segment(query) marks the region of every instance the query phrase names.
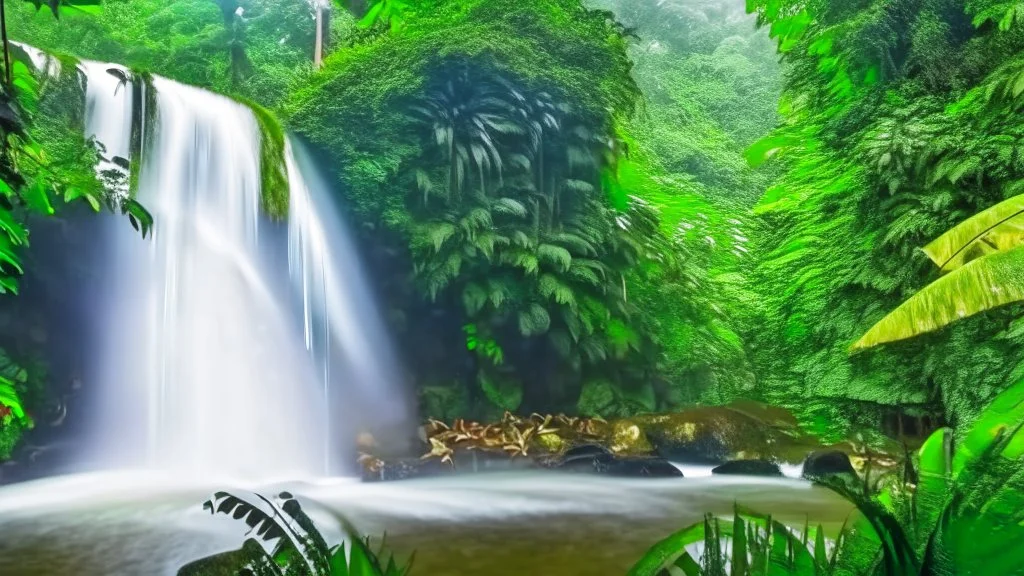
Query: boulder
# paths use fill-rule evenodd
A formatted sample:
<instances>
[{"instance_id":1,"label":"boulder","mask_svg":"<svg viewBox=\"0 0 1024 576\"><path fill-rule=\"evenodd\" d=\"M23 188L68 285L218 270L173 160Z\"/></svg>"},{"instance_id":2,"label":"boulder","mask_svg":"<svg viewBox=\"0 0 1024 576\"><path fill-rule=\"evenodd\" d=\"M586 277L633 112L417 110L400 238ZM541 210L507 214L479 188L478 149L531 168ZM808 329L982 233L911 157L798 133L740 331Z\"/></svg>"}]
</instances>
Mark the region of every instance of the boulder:
<instances>
[{"instance_id":1,"label":"boulder","mask_svg":"<svg viewBox=\"0 0 1024 576\"><path fill-rule=\"evenodd\" d=\"M644 431L642 423L629 419L624 419L611 422L608 440L609 447L614 453L633 454L643 454L652 452L654 449Z\"/></svg>"},{"instance_id":2,"label":"boulder","mask_svg":"<svg viewBox=\"0 0 1024 576\"><path fill-rule=\"evenodd\" d=\"M826 476L840 474L856 474L855 470L847 454L837 450L819 450L811 453L807 456L804 462L803 473L803 477L811 479Z\"/></svg>"},{"instance_id":3,"label":"boulder","mask_svg":"<svg viewBox=\"0 0 1024 576\"><path fill-rule=\"evenodd\" d=\"M655 452L667 460L701 464L719 464L738 459L748 459L771 458L773 453L771 428L749 415L724 407L693 409L674 414L639 417L638 421Z\"/></svg>"},{"instance_id":4,"label":"boulder","mask_svg":"<svg viewBox=\"0 0 1024 576\"><path fill-rule=\"evenodd\" d=\"M717 475L737 475L771 477L782 477L783 475L779 465L765 460L755 459L753 460L739 460L731 461L716 467L712 470L712 474Z\"/></svg>"},{"instance_id":5,"label":"boulder","mask_svg":"<svg viewBox=\"0 0 1024 576\"><path fill-rule=\"evenodd\" d=\"M657 457L638 457L617 455L603 446L592 444L588 444L575 447L569 450L558 459L548 463L546 467L563 471L600 474L622 477L656 477L660 478L681 477L683 474L667 460Z\"/></svg>"},{"instance_id":6,"label":"boulder","mask_svg":"<svg viewBox=\"0 0 1024 576\"><path fill-rule=\"evenodd\" d=\"M641 477L660 478L674 478L683 477L683 473L668 461L658 457L617 457L608 462L599 465L597 472L613 476L637 478Z\"/></svg>"}]
</instances>

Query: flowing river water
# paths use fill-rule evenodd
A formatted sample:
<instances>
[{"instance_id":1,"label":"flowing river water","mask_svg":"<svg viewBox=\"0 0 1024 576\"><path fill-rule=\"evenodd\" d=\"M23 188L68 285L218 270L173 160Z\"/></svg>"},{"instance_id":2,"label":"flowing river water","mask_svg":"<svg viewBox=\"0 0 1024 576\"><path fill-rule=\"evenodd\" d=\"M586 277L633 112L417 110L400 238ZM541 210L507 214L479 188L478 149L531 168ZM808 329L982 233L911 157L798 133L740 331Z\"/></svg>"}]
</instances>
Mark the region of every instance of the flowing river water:
<instances>
[{"instance_id":1,"label":"flowing river water","mask_svg":"<svg viewBox=\"0 0 1024 576\"><path fill-rule=\"evenodd\" d=\"M246 487L269 495L285 488L309 502L305 506L333 543L341 540L337 525L321 506L347 516L362 533L387 536L388 547L403 560L415 550L412 575L433 576L507 575L600 576L622 575L658 540L687 525L702 519L706 511L728 516L736 503L770 514L794 526L819 523L834 534L851 511L851 505L830 492L799 480L744 477L722 477L635 480L551 473L501 473L370 484L344 479L252 485ZM204 512L200 505L213 491L233 484L185 484L148 473L119 472L55 478L0 488L0 574L7 576L74 576L84 575L151 576L173 575L182 564L208 554L238 548L246 527L242 522Z\"/></svg>"}]
</instances>

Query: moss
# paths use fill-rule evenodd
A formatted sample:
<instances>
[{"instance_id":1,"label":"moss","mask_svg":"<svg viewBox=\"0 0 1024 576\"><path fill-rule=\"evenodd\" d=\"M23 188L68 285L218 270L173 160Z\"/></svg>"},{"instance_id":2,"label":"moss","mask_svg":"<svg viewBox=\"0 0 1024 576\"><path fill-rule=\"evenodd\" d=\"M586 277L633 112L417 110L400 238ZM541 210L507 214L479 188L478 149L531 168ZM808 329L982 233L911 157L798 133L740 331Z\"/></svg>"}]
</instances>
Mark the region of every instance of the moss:
<instances>
[{"instance_id":1,"label":"moss","mask_svg":"<svg viewBox=\"0 0 1024 576\"><path fill-rule=\"evenodd\" d=\"M139 178L143 159L151 147L158 117L157 92L153 82L153 75L146 70L132 70L133 110L131 142L131 156L129 168L129 190L132 197L138 193Z\"/></svg>"},{"instance_id":2,"label":"moss","mask_svg":"<svg viewBox=\"0 0 1024 576\"><path fill-rule=\"evenodd\" d=\"M614 453L637 454L644 454L652 452L653 448L644 432L636 422L629 420L618 420L611 424L611 431L609 441L609 447Z\"/></svg>"},{"instance_id":3,"label":"moss","mask_svg":"<svg viewBox=\"0 0 1024 576\"><path fill-rule=\"evenodd\" d=\"M274 113L258 104L244 98L235 98L241 103L247 106L252 110L261 131L260 162L261 166L261 202L264 212L276 219L284 218L288 214L289 196L289 183L285 159L285 131L280 121Z\"/></svg>"}]
</instances>

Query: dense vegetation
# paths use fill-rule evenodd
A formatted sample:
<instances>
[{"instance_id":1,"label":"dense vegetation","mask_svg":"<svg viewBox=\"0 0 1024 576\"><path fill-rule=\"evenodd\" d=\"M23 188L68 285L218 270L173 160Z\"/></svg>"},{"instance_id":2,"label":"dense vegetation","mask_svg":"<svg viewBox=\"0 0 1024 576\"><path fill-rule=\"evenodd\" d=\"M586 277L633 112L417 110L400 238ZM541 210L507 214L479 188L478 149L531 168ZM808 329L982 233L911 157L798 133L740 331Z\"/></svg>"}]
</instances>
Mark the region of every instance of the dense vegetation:
<instances>
[{"instance_id":1,"label":"dense vegetation","mask_svg":"<svg viewBox=\"0 0 1024 576\"><path fill-rule=\"evenodd\" d=\"M1019 339L1014 305L985 313L935 334L851 355L850 346L875 322L937 275L917 249L966 217L1018 192L1020 25L1015 3L931 1L839 5L829 2L578 2L358 2L329 9L325 66L314 71L315 3L268 0L146 2L111 0L54 18L27 2L8 7L12 35L58 53L115 61L221 91L259 106L259 118L276 130L275 116L312 144L331 171L360 239L425 415L494 418L503 411L556 411L613 417L752 396L791 407L817 431L830 435L920 417L932 422L969 420L994 394L1018 377ZM78 154L76 173L92 161L64 127L75 107L61 100L61 117L42 113L32 130L40 141L52 139L55 153ZM99 190L88 183L74 186L89 198ZM42 93L58 99L60 81Z\"/></svg>"},{"instance_id":2,"label":"dense vegetation","mask_svg":"<svg viewBox=\"0 0 1024 576\"><path fill-rule=\"evenodd\" d=\"M953 424L967 422L997 392L1019 378L1020 340L1015 320L1021 311L1014 305L977 316L936 334L849 356L849 346L898 303L936 277L936 269L918 249L966 217L1017 192L1020 180L1020 57L1024 31L1017 16L1020 6L1012 2L749 2L778 42L787 66L787 88L781 103L783 126L748 152L756 164L774 155L785 170L757 203L753 250L761 263L750 277L764 308L764 320L750 339L766 396L779 402L810 407L820 423L830 425L853 416L872 426L887 409L943 417Z\"/></svg>"}]
</instances>

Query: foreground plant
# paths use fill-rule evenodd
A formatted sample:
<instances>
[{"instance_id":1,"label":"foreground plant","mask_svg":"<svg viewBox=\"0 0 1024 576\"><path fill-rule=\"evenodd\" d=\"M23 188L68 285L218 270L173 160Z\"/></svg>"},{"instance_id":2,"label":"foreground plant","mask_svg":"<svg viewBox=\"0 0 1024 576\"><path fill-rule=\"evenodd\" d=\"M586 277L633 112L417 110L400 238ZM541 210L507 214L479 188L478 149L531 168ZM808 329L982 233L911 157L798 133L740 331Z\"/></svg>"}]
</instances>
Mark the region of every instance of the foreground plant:
<instances>
[{"instance_id":1,"label":"foreground plant","mask_svg":"<svg viewBox=\"0 0 1024 576\"><path fill-rule=\"evenodd\" d=\"M305 512L296 498L288 492L282 492L272 499L255 493L251 497L221 491L216 493L202 506L212 514L224 514L245 522L250 528L249 536L239 550L214 555L188 564L178 572L179 576L212 576L226 574L259 576L405 576L411 564L401 568L390 554L384 562L384 544L375 552L369 546L369 539L359 539L352 527L343 518L337 517L348 537L349 545L329 546L313 521ZM264 545L273 543L269 549Z\"/></svg>"},{"instance_id":2,"label":"foreground plant","mask_svg":"<svg viewBox=\"0 0 1024 576\"><path fill-rule=\"evenodd\" d=\"M655 545L633 569L629 576L659 576L679 569L687 576L762 576L766 575L807 576L845 575L924 576L981 576L1023 573L1024 555L1018 544L1024 540L1024 416L1024 380L997 396L957 444L950 429L937 430L921 447L916 482L896 485L874 498L866 496L860 486L834 477L820 482L856 505L857 511L830 546L820 528L799 533L767 517L738 509L732 522L708 516L704 522L686 528ZM703 544L701 562L696 561L686 548ZM725 551L731 542L732 552L727 570Z\"/></svg>"},{"instance_id":3,"label":"foreground plant","mask_svg":"<svg viewBox=\"0 0 1024 576\"><path fill-rule=\"evenodd\" d=\"M820 526L814 529L805 526L803 532L797 532L771 517L737 507L732 520L724 520L708 514L703 521L690 526L670 536L653 547L629 572L629 576L658 576L681 573L687 576L757 576L768 574L823 576L835 573L842 536L830 547ZM692 555L689 548L701 549L699 560Z\"/></svg>"}]
</instances>

